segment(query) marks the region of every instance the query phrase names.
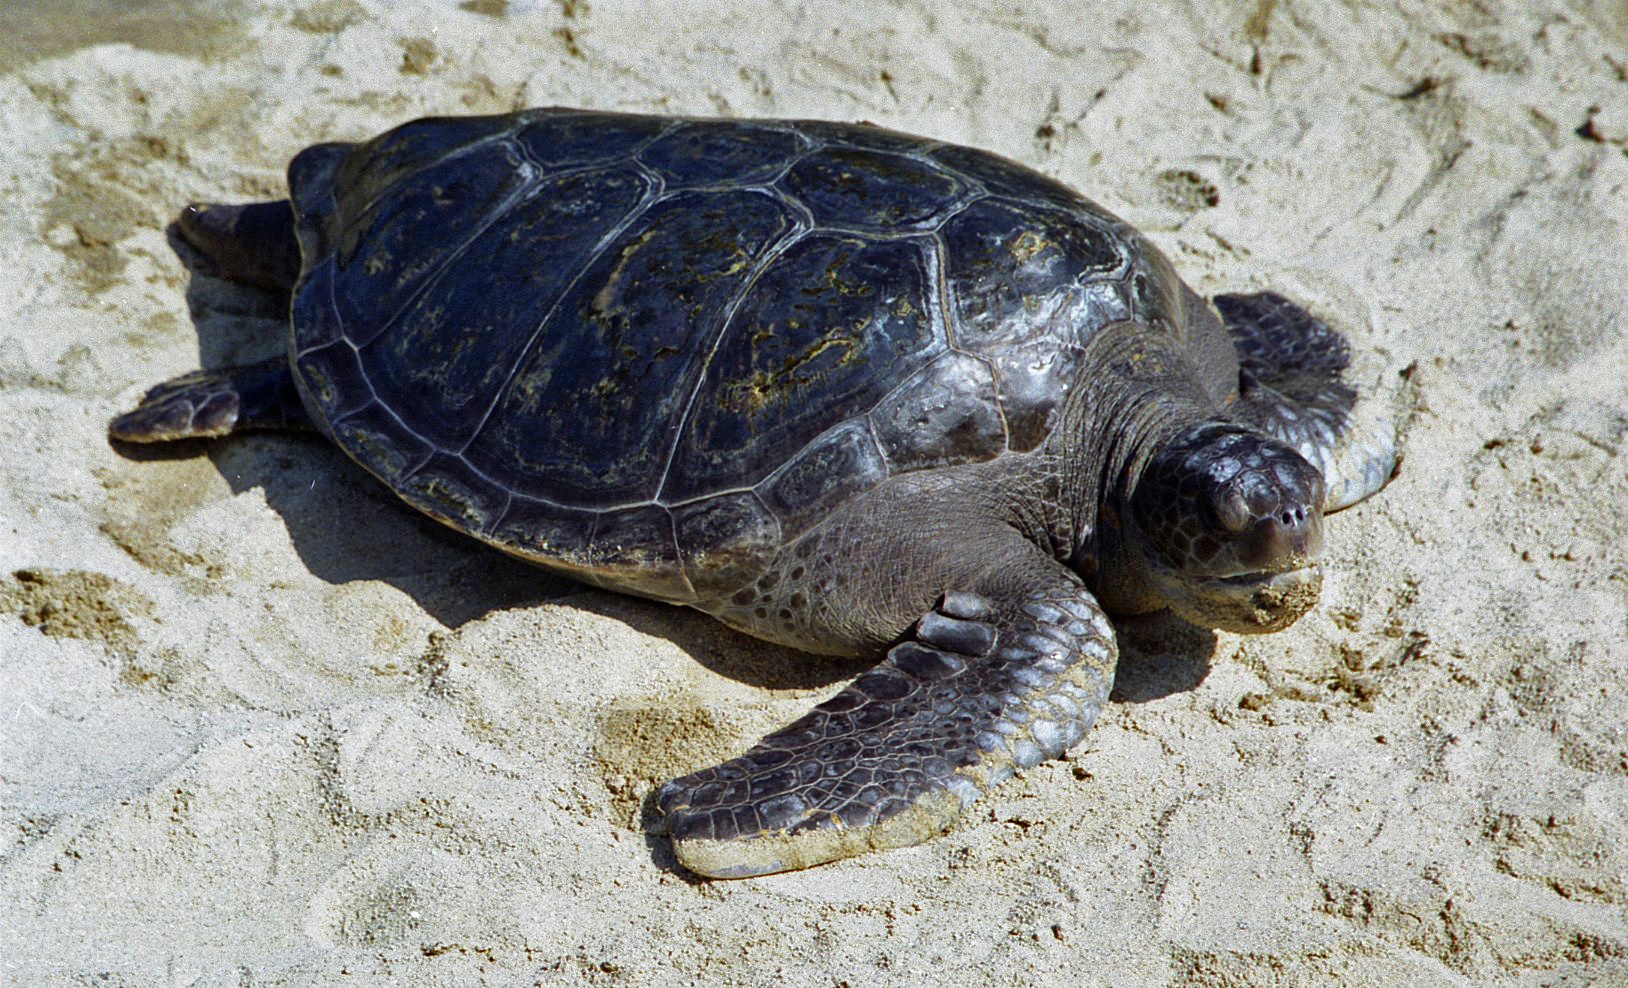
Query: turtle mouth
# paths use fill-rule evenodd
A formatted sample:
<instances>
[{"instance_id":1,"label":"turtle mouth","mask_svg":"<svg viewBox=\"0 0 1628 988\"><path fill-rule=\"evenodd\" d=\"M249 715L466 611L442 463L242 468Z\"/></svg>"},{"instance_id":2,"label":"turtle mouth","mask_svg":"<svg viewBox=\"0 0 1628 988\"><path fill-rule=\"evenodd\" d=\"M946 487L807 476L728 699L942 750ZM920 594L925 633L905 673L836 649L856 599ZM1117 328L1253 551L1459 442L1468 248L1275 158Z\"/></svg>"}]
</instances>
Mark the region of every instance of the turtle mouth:
<instances>
[{"instance_id":1,"label":"turtle mouth","mask_svg":"<svg viewBox=\"0 0 1628 988\"><path fill-rule=\"evenodd\" d=\"M1289 569L1251 570L1220 576L1194 578L1184 586L1178 585L1169 588L1170 601L1177 611L1194 623L1238 633L1255 634L1280 630L1290 625L1314 605L1321 589L1322 569L1314 562L1305 561Z\"/></svg>"},{"instance_id":2,"label":"turtle mouth","mask_svg":"<svg viewBox=\"0 0 1628 988\"><path fill-rule=\"evenodd\" d=\"M1320 579L1320 569L1317 564L1308 562L1292 568L1279 570L1251 570L1230 575L1210 578L1203 582L1210 586L1231 591L1242 589L1262 588L1272 590L1289 590Z\"/></svg>"}]
</instances>

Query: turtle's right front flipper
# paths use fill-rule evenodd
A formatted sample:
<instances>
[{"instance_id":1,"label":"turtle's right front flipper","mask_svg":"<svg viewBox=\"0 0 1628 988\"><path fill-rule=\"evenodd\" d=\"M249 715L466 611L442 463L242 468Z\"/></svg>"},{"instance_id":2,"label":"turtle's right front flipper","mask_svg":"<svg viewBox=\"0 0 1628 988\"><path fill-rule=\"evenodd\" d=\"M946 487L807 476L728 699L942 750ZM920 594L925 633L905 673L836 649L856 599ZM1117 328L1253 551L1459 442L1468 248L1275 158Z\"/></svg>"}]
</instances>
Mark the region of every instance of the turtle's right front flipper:
<instances>
[{"instance_id":1,"label":"turtle's right front flipper","mask_svg":"<svg viewBox=\"0 0 1628 988\"><path fill-rule=\"evenodd\" d=\"M173 379L151 389L133 411L114 418L108 427L111 438L127 442L148 443L194 438L210 438L246 430L314 429L297 390L287 357L279 356L257 364L209 371L196 371Z\"/></svg>"},{"instance_id":2,"label":"turtle's right front flipper","mask_svg":"<svg viewBox=\"0 0 1628 988\"><path fill-rule=\"evenodd\" d=\"M948 829L982 793L1020 769L1059 755L1081 740L1107 700L1118 654L1109 623L1090 593L1060 567L1054 585L1001 602L966 593L950 593L917 623L911 638L894 647L882 663L797 722L765 738L742 757L665 784L657 802L668 818L676 855L685 868L710 877L745 877L803 868L876 849L916 845Z\"/></svg>"},{"instance_id":3,"label":"turtle's right front flipper","mask_svg":"<svg viewBox=\"0 0 1628 988\"><path fill-rule=\"evenodd\" d=\"M1222 294L1212 299L1234 344L1241 366L1237 416L1292 446L1323 473L1326 495L1322 510L1332 512L1361 501L1382 489L1394 474L1400 460L1395 426L1373 401L1358 401L1358 392L1349 379L1350 349L1343 336L1299 305L1276 293Z\"/></svg>"}]
</instances>

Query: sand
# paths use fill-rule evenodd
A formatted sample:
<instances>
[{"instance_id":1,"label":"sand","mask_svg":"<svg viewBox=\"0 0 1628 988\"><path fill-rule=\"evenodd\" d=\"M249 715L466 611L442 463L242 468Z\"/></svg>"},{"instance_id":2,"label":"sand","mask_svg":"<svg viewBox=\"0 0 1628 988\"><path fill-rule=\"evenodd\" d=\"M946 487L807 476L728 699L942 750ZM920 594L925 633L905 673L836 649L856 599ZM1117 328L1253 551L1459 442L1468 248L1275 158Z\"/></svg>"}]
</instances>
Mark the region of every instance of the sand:
<instances>
[{"instance_id":1,"label":"sand","mask_svg":"<svg viewBox=\"0 0 1628 988\"><path fill-rule=\"evenodd\" d=\"M1104 4L787 4L324 0L311 3L78 4L68 11L31 0L0 14L9 49L0 69L0 827L0 983L21 985L420 984L1628 984L1628 146L1628 8L1618 2ZM548 106L865 120L994 149L1070 182L1146 230L1201 292L1276 287L1329 315L1365 354L1365 374L1405 425L1406 465L1385 494L1330 520L1323 602L1288 632L1255 640L1190 628L1166 616L1127 621L1114 701L1080 750L1002 787L951 834L919 847L757 881L700 884L676 868L647 801L658 781L737 752L835 690L856 670L755 643L691 612L575 588L444 533L313 438L264 436L127 457L107 444L104 424L160 378L275 352L281 315L271 298L188 272L164 230L183 202L278 195L284 162L307 142L363 137L412 116Z\"/></svg>"}]
</instances>

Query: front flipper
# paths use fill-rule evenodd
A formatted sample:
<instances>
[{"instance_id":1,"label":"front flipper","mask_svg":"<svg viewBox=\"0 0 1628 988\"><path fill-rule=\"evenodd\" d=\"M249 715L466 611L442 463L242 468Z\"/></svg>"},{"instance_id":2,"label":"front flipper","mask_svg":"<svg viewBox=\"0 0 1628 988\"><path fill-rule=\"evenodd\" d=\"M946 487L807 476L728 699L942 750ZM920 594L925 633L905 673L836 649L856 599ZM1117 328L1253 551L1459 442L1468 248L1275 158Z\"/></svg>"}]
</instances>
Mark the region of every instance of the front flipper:
<instances>
[{"instance_id":1,"label":"front flipper","mask_svg":"<svg viewBox=\"0 0 1628 988\"><path fill-rule=\"evenodd\" d=\"M1082 738L1109 697L1117 654L1110 625L1092 595L1061 570L1055 585L1002 603L968 593L949 593L879 665L800 720L770 735L741 757L665 784L656 801L668 818L678 861L691 871L711 877L736 878L799 869L874 850L914 845L944 832L983 793L1021 769L1064 753Z\"/></svg>"},{"instance_id":2,"label":"front flipper","mask_svg":"<svg viewBox=\"0 0 1628 988\"><path fill-rule=\"evenodd\" d=\"M1223 319L1237 351L1241 366L1239 400L1234 414L1292 446L1321 471L1325 482L1324 512L1338 511L1379 491L1392 477L1399 461L1394 424L1374 407L1358 407L1358 391L1344 378L1350 363L1350 350L1343 336L1291 301L1274 293L1218 295L1212 300Z\"/></svg>"},{"instance_id":3,"label":"front flipper","mask_svg":"<svg viewBox=\"0 0 1628 988\"><path fill-rule=\"evenodd\" d=\"M280 356L257 364L188 373L152 388L135 409L112 420L109 426L110 437L127 442L142 443L217 437L244 430L285 430L314 428L300 398L287 358Z\"/></svg>"}]
</instances>

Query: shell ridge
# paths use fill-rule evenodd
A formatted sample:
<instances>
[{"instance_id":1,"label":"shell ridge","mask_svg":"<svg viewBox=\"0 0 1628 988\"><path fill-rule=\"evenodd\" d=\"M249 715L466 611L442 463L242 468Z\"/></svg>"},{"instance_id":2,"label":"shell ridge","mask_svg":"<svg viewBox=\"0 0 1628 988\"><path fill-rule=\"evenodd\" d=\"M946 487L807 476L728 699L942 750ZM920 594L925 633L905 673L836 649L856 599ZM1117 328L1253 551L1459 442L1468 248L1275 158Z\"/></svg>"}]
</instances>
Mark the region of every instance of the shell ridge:
<instances>
[{"instance_id":1,"label":"shell ridge","mask_svg":"<svg viewBox=\"0 0 1628 988\"><path fill-rule=\"evenodd\" d=\"M514 190L504 197L445 258L437 269L407 295L389 317L376 323L366 340L352 340L359 348L388 333L408 311L431 290L439 285L456 263L471 246L485 235L488 230L541 185L534 165L518 145L510 144L524 161L524 177ZM350 338L342 323L338 323L341 335Z\"/></svg>"},{"instance_id":2,"label":"shell ridge","mask_svg":"<svg viewBox=\"0 0 1628 988\"><path fill-rule=\"evenodd\" d=\"M794 197L776 196L776 201L796 203L797 220L779 240L764 251L750 273L737 287L725 307L723 316L697 372L694 384L685 402L683 412L677 419L669 448L653 498L659 504L671 472L671 468L700 394L707 382L709 369L729 331L739 307L755 286L763 272L790 248L804 239L813 229L812 217Z\"/></svg>"},{"instance_id":3,"label":"shell ridge","mask_svg":"<svg viewBox=\"0 0 1628 988\"><path fill-rule=\"evenodd\" d=\"M530 334L524 347L518 352L500 386L494 390L493 397L457 452L460 458L490 424L491 417L504 400L517 377L542 339L546 330L560 311L560 306L586 274L598 261L611 244L639 217L645 214L661 198L665 185L655 176L653 183L637 203L615 224L604 234L578 265L578 270L562 287L554 301ZM641 167L637 172L649 182L653 178Z\"/></svg>"},{"instance_id":4,"label":"shell ridge","mask_svg":"<svg viewBox=\"0 0 1628 988\"><path fill-rule=\"evenodd\" d=\"M357 214L359 218L373 211L379 203L390 195L398 185L415 179L424 171L484 149L491 143L499 141L511 141L519 129L518 125L485 135L443 155L429 157L418 165L404 172L361 207Z\"/></svg>"},{"instance_id":5,"label":"shell ridge","mask_svg":"<svg viewBox=\"0 0 1628 988\"><path fill-rule=\"evenodd\" d=\"M670 509L678 509L715 498L739 494L749 494L756 495L756 485L749 485L724 488L671 501L655 499L651 502Z\"/></svg>"}]
</instances>

